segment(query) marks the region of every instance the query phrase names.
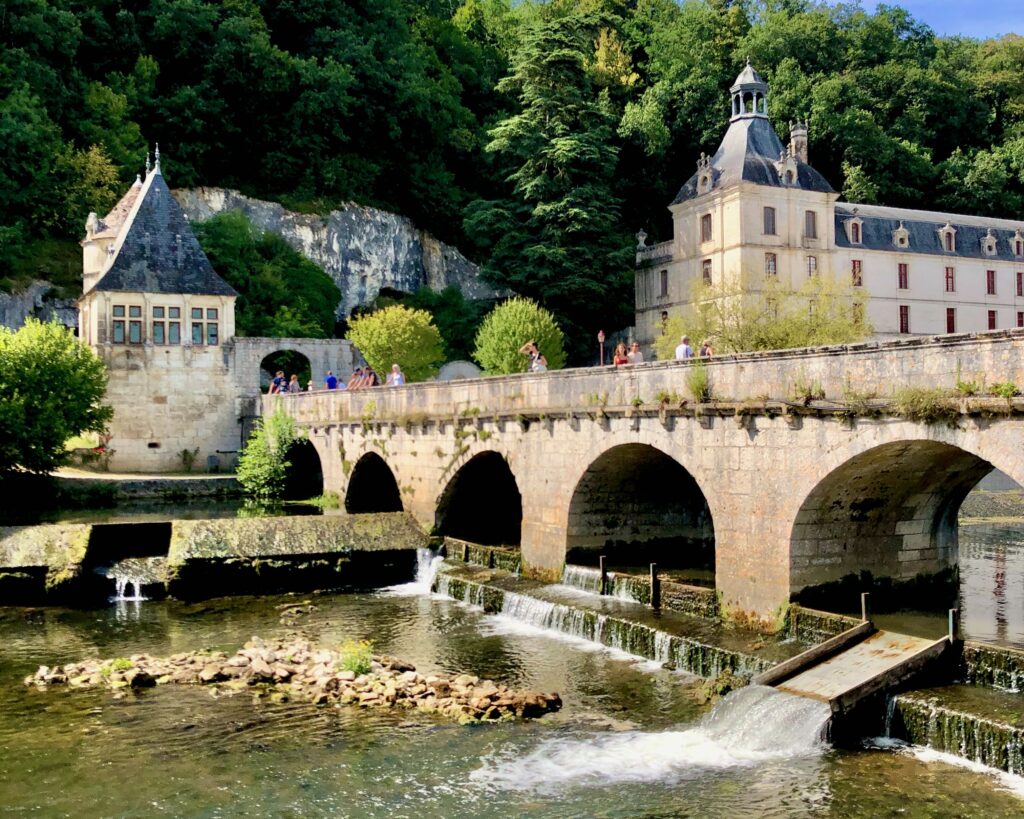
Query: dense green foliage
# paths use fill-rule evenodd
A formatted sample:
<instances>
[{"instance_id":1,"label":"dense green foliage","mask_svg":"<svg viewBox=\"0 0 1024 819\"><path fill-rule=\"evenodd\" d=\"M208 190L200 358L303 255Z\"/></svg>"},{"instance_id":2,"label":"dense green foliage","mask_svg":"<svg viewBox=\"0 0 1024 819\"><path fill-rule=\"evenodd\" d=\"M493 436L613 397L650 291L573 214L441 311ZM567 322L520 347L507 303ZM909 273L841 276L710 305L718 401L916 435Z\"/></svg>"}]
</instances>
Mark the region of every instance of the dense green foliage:
<instances>
[{"instance_id":1,"label":"dense green foliage","mask_svg":"<svg viewBox=\"0 0 1024 819\"><path fill-rule=\"evenodd\" d=\"M771 84L770 115L784 139L789 119L810 117L810 160L848 199L1003 216L1019 214L1024 201L1024 38L1012 35L989 41L937 36L902 10L884 5L870 15L854 5L797 0L450 0L232 0L8 0L0 17L0 287L9 288L51 265L45 240L78 238L86 213L107 208L141 167L146 140L162 142L165 173L175 186L225 185L314 212L346 199L396 210L477 259L495 284L528 295L552 310L566 331L573 361L586 361L594 332L629 321L631 233L642 226L657 241L671 229L665 206L692 171L698 153L715 149L728 123L728 88L747 56Z\"/></svg>"},{"instance_id":2,"label":"dense green foliage","mask_svg":"<svg viewBox=\"0 0 1024 819\"><path fill-rule=\"evenodd\" d=\"M297 337L328 338L334 335L336 309L341 292L326 273L291 247L277 234L257 230L242 213L237 211L218 215L196 226L195 233L216 271L239 292L235 315L237 335L264 337Z\"/></svg>"},{"instance_id":3,"label":"dense green foliage","mask_svg":"<svg viewBox=\"0 0 1024 819\"><path fill-rule=\"evenodd\" d=\"M290 415L279 404L273 412L258 419L254 428L239 457L237 478L248 498L263 503L280 500L284 491L288 470L291 464L288 458L289 449L297 439L296 427Z\"/></svg>"},{"instance_id":4,"label":"dense green foliage","mask_svg":"<svg viewBox=\"0 0 1024 819\"><path fill-rule=\"evenodd\" d=\"M443 346L441 337L428 312L409 308L403 305L392 305L372 313L357 317L350 322L348 337L383 383L394 364L399 364L407 382L423 381L437 374L439 365L443 360Z\"/></svg>"},{"instance_id":5,"label":"dense green foliage","mask_svg":"<svg viewBox=\"0 0 1024 819\"><path fill-rule=\"evenodd\" d=\"M744 294L739 286L707 285L699 281L695 283L690 306L684 313L667 319L654 345L658 360L672 360L683 333L689 335L695 354L704 339L710 339L714 350L719 353L783 349L850 343L863 340L871 334L872 328L866 321L866 296L862 289L824 276L813 276L804 281L799 288L790 288L777 283L770 283L756 294Z\"/></svg>"},{"instance_id":6,"label":"dense green foliage","mask_svg":"<svg viewBox=\"0 0 1024 819\"><path fill-rule=\"evenodd\" d=\"M474 356L486 374L507 374L527 371L530 359L520 351L523 345L533 340L547 361L547 369L552 370L560 369L565 366L564 336L551 312L528 299L515 296L494 308L485 318L476 337Z\"/></svg>"},{"instance_id":7,"label":"dense green foliage","mask_svg":"<svg viewBox=\"0 0 1024 819\"><path fill-rule=\"evenodd\" d=\"M15 331L0 327L0 474L24 470L39 473L47 472L65 463L68 455L64 445L68 439L85 432L103 432L112 415L111 408L102 404L106 388L107 376L104 364L88 347L80 343L68 329L57 323L44 324L30 318L22 329Z\"/></svg>"}]
</instances>

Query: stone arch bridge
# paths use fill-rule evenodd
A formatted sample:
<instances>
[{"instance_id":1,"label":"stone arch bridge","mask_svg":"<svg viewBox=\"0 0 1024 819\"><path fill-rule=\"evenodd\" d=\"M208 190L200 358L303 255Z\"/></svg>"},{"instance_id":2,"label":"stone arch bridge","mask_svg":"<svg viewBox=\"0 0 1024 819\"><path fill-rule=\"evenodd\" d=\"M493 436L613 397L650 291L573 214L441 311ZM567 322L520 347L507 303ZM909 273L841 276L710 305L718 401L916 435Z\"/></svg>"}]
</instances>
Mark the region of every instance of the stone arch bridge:
<instances>
[{"instance_id":1,"label":"stone arch bridge","mask_svg":"<svg viewBox=\"0 0 1024 819\"><path fill-rule=\"evenodd\" d=\"M864 571L903 581L956 565L957 513L965 494L994 466L1024 484L1024 399L966 397L954 389L959 382L1024 384L1024 332L1006 331L715 358L705 364L692 361L564 371L368 390L264 398L264 410L279 400L307 432L321 459L326 489L339 492L350 511L409 510L429 529L483 543L520 543L525 573L555 579L567 560L613 551L619 563L638 565L645 559L707 566L727 610L769 619L797 592ZM712 396L696 396L705 378Z\"/></svg>"}]
</instances>

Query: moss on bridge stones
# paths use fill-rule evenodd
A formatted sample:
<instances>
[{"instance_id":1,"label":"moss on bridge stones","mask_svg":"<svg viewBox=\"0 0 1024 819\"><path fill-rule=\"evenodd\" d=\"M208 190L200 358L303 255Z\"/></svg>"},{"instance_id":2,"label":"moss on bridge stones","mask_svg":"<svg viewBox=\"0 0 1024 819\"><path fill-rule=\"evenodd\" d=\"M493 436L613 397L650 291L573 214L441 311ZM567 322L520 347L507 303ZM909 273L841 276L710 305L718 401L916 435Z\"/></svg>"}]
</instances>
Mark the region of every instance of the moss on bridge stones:
<instances>
[{"instance_id":1,"label":"moss on bridge stones","mask_svg":"<svg viewBox=\"0 0 1024 819\"><path fill-rule=\"evenodd\" d=\"M47 524L43 525L0 527L0 589L4 601L19 601L64 594L79 576L86 557L92 526L88 524Z\"/></svg>"}]
</instances>

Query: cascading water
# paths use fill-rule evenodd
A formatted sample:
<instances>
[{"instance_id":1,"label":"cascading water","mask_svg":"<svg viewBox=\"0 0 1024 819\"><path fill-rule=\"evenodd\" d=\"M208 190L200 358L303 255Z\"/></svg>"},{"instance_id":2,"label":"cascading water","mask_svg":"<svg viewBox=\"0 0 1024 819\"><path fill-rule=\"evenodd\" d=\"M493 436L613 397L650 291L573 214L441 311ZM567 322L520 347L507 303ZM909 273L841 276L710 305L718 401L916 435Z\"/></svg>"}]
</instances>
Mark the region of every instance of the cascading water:
<instances>
[{"instance_id":1,"label":"cascading water","mask_svg":"<svg viewBox=\"0 0 1024 819\"><path fill-rule=\"evenodd\" d=\"M443 556L427 548L417 549L417 567L415 579L411 582L383 588L382 591L388 594L400 596L410 596L425 595L430 593L438 569L444 560Z\"/></svg>"},{"instance_id":2,"label":"cascading water","mask_svg":"<svg viewBox=\"0 0 1024 819\"><path fill-rule=\"evenodd\" d=\"M143 585L163 584L167 576L166 559L161 557L149 557L147 558L128 558L117 562L110 566L97 569L99 573L113 580L115 587L114 595L110 598L110 602L138 602L148 600L143 594Z\"/></svg>"},{"instance_id":3,"label":"cascading water","mask_svg":"<svg viewBox=\"0 0 1024 819\"><path fill-rule=\"evenodd\" d=\"M601 594L601 575L598 569L576 565L566 564L563 571L562 580L562 585L579 590L595 594Z\"/></svg>"},{"instance_id":4,"label":"cascading water","mask_svg":"<svg viewBox=\"0 0 1024 819\"><path fill-rule=\"evenodd\" d=\"M828 704L783 693L769 687L751 686L728 694L696 727L680 731L597 734L585 740L573 739L547 740L525 757L490 761L471 775L473 779L503 790L557 790L565 786L599 783L605 785L625 782L670 781L691 777L708 768L720 769L753 765L766 760L819 754L827 745L827 728L831 715Z\"/></svg>"}]
</instances>

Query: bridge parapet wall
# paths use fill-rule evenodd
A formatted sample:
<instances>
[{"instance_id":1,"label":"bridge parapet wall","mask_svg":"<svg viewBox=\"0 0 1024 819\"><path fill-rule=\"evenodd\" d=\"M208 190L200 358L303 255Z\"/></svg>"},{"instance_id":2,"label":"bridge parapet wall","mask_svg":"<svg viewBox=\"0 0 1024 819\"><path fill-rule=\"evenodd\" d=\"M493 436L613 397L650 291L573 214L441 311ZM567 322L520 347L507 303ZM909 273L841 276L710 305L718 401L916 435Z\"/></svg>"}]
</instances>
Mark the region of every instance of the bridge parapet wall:
<instances>
[{"instance_id":1,"label":"bridge parapet wall","mask_svg":"<svg viewBox=\"0 0 1024 819\"><path fill-rule=\"evenodd\" d=\"M901 387L954 387L958 379L980 383L1011 382L1024 388L1024 329L988 333L909 338L905 340L723 356L703 361L671 361L621 367L571 369L545 373L490 377L452 382L427 382L399 388L305 393L287 397L287 409L300 424L313 425L356 419L410 420L422 417L448 417L481 413L496 414L539 413L656 403L662 398L694 400L687 383L692 368L704 364L714 397L729 401L785 398L805 387L819 387L829 399L840 399L847 393L885 398Z\"/></svg>"}]
</instances>

